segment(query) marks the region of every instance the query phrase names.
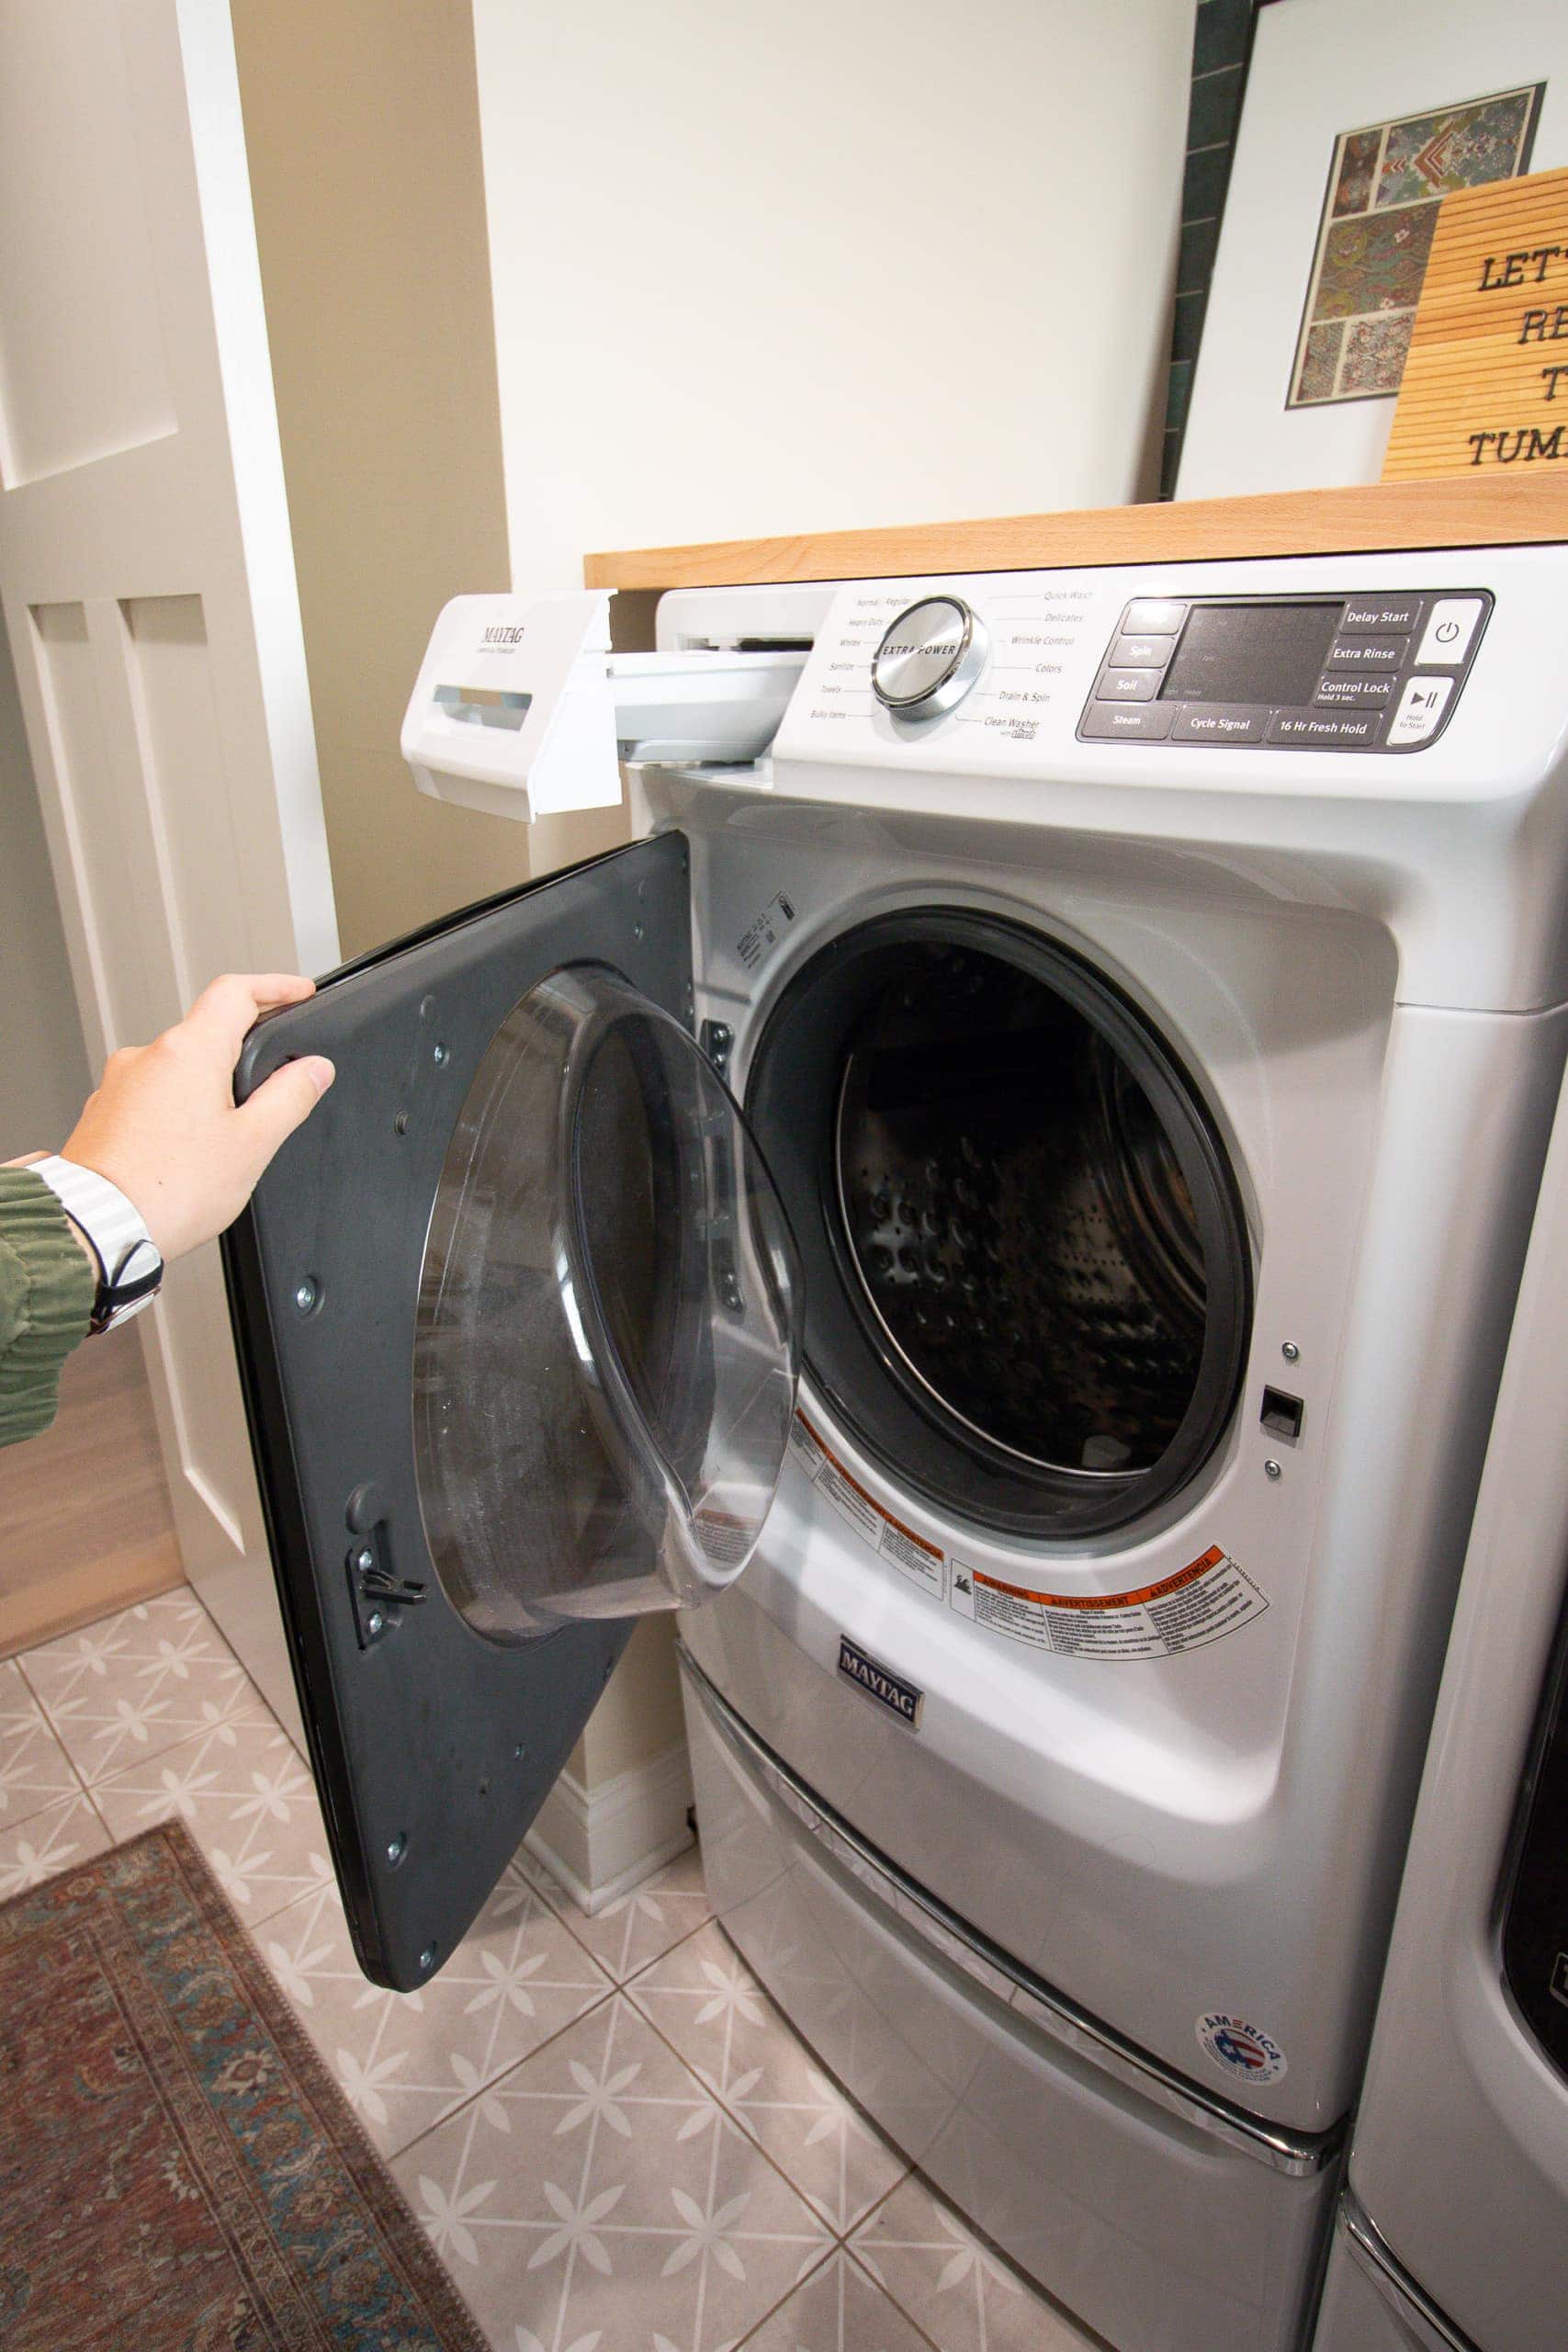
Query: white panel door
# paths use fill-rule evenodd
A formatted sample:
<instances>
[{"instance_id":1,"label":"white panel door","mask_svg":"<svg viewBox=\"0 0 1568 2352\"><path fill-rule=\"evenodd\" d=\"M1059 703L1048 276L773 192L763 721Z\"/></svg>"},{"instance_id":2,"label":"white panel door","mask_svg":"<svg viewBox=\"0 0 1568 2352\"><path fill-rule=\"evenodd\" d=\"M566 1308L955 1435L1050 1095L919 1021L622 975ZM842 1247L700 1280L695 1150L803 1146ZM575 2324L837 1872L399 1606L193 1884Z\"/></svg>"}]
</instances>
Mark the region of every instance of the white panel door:
<instances>
[{"instance_id":1,"label":"white panel door","mask_svg":"<svg viewBox=\"0 0 1568 2352\"><path fill-rule=\"evenodd\" d=\"M336 961L337 943L228 6L224 0L0 0L0 583L84 1023L96 1057L168 1025L213 974L226 967L318 971ZM141 1323L180 1544L191 1579L289 1727L299 1734L254 1487L215 1244L172 1269L163 1301Z\"/></svg>"}]
</instances>

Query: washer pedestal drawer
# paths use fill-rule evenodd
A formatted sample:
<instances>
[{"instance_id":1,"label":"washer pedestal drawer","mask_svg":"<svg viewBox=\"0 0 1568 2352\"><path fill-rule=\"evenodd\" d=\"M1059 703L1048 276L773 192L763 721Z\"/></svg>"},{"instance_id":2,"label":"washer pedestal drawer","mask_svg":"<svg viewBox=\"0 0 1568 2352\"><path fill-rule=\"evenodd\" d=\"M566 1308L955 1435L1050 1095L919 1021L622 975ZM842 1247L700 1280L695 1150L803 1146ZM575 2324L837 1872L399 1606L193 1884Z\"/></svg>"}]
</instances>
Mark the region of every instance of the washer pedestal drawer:
<instances>
[{"instance_id":1,"label":"washer pedestal drawer","mask_svg":"<svg viewBox=\"0 0 1568 2352\"><path fill-rule=\"evenodd\" d=\"M1337 2157L1272 2162L1192 2103L1142 2093L1130 2068L1114 2074L1010 1977L941 1930L876 1863L819 1817L686 1661L683 1682L706 1886L719 1921L791 2022L875 2122L976 2225L1056 2299L1126 2352L1294 2352L1301 2342L1337 2184Z\"/></svg>"},{"instance_id":2,"label":"washer pedestal drawer","mask_svg":"<svg viewBox=\"0 0 1568 2352\"><path fill-rule=\"evenodd\" d=\"M1337 2216L1312 2352L1475 2352L1475 2348L1404 2276L1351 2193L1346 2193Z\"/></svg>"}]
</instances>

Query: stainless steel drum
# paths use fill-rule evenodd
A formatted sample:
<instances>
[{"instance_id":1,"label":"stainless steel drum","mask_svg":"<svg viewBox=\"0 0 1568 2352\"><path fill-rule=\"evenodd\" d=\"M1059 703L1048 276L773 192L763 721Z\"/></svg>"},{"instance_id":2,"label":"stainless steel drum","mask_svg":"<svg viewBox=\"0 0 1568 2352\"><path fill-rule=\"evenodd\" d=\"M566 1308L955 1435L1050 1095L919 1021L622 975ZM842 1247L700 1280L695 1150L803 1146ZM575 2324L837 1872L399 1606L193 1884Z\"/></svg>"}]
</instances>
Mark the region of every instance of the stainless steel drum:
<instances>
[{"instance_id":1,"label":"stainless steel drum","mask_svg":"<svg viewBox=\"0 0 1568 2352\"><path fill-rule=\"evenodd\" d=\"M798 977L767 1028L752 1070L751 1110L807 1257L807 1363L861 1436L908 1483L959 1511L1019 1532L1063 1535L1127 1522L1190 1478L1214 1444L1234 1403L1249 1314L1249 1267L1239 1199L1211 1117L1172 1052L1108 979L1054 944L1014 926L953 910L882 919L838 940Z\"/></svg>"}]
</instances>

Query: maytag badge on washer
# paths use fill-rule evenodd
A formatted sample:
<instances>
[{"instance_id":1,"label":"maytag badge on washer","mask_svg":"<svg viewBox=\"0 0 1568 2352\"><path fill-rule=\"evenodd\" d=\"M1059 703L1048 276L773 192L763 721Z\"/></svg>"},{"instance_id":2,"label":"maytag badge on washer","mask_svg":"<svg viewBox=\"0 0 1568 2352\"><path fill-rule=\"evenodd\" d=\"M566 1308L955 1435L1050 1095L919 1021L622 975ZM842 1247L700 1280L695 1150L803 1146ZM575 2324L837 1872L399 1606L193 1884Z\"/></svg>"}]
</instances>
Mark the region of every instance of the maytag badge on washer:
<instances>
[{"instance_id":1,"label":"maytag badge on washer","mask_svg":"<svg viewBox=\"0 0 1568 2352\"><path fill-rule=\"evenodd\" d=\"M925 1695L922 1690L893 1673L860 1650L847 1636L840 1636L838 1670L912 1728L919 1728Z\"/></svg>"}]
</instances>

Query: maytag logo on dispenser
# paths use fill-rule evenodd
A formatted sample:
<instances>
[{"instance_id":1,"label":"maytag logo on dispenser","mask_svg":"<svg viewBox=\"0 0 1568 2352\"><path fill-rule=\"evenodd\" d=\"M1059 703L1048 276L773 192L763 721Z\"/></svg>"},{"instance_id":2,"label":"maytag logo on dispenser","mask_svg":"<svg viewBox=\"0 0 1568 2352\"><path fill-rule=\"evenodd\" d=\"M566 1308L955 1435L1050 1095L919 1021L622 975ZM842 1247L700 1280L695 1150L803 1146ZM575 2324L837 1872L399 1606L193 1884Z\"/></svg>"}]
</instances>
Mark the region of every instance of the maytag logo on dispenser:
<instances>
[{"instance_id":1,"label":"maytag logo on dispenser","mask_svg":"<svg viewBox=\"0 0 1568 2352\"><path fill-rule=\"evenodd\" d=\"M919 1728L925 1694L923 1690L894 1674L861 1651L848 1637L840 1635L838 1670L912 1728Z\"/></svg>"}]
</instances>

